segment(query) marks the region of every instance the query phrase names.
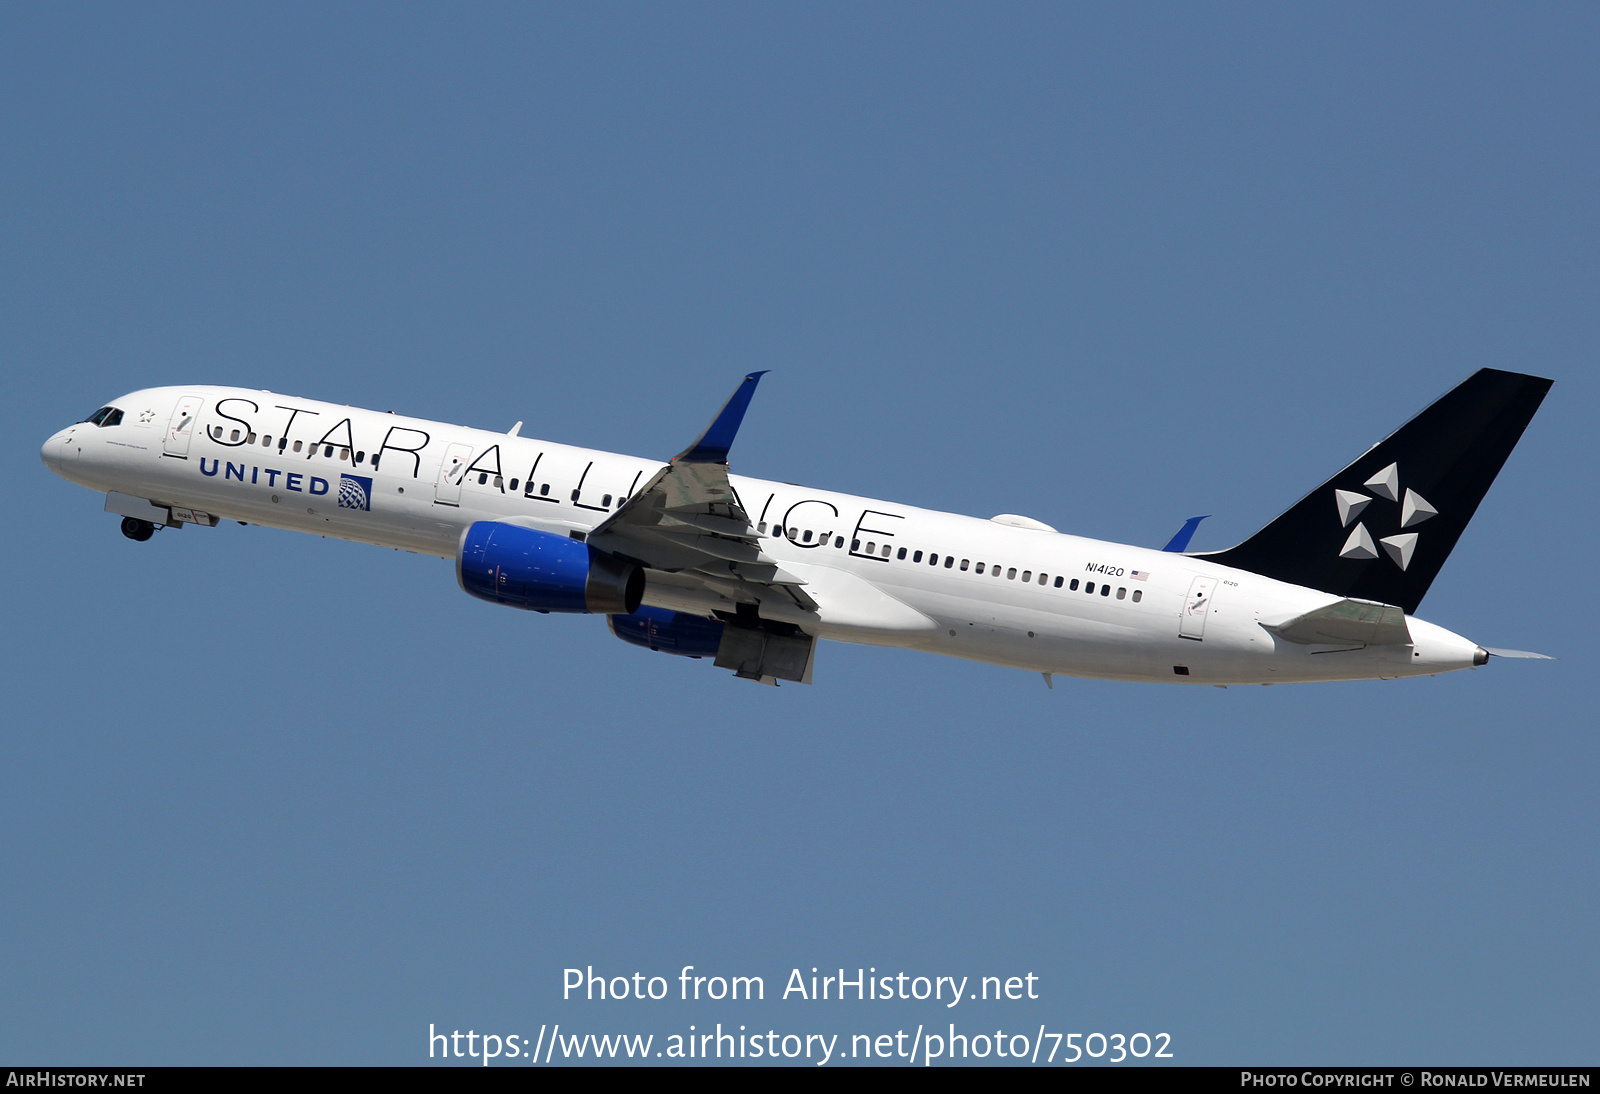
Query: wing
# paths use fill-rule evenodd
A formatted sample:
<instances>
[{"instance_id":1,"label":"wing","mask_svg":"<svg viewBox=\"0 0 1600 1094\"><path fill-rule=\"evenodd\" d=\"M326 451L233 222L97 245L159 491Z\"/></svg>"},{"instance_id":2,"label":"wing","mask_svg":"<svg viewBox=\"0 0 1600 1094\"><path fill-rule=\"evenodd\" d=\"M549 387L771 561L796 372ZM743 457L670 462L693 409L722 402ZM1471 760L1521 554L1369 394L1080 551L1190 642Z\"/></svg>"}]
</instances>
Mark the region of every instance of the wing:
<instances>
[{"instance_id":1,"label":"wing","mask_svg":"<svg viewBox=\"0 0 1600 1094\"><path fill-rule=\"evenodd\" d=\"M738 603L753 604L780 595L804 611L816 611L816 603L801 587L806 583L785 571L761 551L758 535L728 479L727 456L763 371L748 375L699 438L675 458L586 538L598 549L629 559L651 570L673 575L672 582L698 587Z\"/></svg>"}]
</instances>

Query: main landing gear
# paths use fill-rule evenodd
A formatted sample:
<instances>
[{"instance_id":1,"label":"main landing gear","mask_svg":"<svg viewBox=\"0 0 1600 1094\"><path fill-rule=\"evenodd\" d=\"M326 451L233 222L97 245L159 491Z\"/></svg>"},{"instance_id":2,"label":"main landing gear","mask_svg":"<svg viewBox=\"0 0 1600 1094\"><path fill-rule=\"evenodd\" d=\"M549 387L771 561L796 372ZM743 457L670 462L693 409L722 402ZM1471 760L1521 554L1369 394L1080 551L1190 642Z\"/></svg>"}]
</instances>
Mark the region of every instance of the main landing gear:
<instances>
[{"instance_id":1,"label":"main landing gear","mask_svg":"<svg viewBox=\"0 0 1600 1094\"><path fill-rule=\"evenodd\" d=\"M155 532L155 525L149 521L132 517L124 517L121 523L121 530L123 535L132 540L140 542L149 540Z\"/></svg>"}]
</instances>

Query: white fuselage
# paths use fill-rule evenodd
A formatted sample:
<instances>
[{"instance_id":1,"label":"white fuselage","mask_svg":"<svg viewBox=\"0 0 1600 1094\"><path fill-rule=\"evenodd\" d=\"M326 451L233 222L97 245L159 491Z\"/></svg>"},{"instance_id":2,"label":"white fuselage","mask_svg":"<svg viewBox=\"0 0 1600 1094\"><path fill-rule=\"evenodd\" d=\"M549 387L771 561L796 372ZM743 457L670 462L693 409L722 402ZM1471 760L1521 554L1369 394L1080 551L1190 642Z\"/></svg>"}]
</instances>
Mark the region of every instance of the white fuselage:
<instances>
[{"instance_id":1,"label":"white fuselage","mask_svg":"<svg viewBox=\"0 0 1600 1094\"><path fill-rule=\"evenodd\" d=\"M761 537L762 551L803 581L818 610L805 612L790 603L762 602L762 616L796 624L819 638L916 649L1039 672L1109 679L1225 685L1384 678L1433 674L1473 666L1477 645L1437 626L1409 618L1411 645L1309 645L1285 640L1268 629L1341 598L1183 555L733 475L730 480ZM206 515L454 558L465 529L475 521L503 521L564 535L591 531L663 466L663 462L247 389L194 386L139 390L115 402L124 419L110 428L83 423L53 435L41 453L52 470L77 484ZM708 615L734 603L669 573L649 571L645 604ZM371 480L368 509L340 504L342 475Z\"/></svg>"}]
</instances>

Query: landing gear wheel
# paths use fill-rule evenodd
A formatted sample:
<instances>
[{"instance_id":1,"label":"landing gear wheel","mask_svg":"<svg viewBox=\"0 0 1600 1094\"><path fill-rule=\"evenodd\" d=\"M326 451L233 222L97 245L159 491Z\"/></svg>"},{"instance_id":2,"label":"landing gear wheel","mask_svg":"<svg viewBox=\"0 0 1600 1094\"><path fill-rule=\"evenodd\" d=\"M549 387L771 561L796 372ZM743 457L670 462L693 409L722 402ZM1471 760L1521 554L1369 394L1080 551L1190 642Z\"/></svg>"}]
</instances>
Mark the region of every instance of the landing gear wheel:
<instances>
[{"instance_id":1,"label":"landing gear wheel","mask_svg":"<svg viewBox=\"0 0 1600 1094\"><path fill-rule=\"evenodd\" d=\"M121 523L122 534L132 540L141 542L149 540L155 532L155 527L152 522L132 517L124 517Z\"/></svg>"}]
</instances>

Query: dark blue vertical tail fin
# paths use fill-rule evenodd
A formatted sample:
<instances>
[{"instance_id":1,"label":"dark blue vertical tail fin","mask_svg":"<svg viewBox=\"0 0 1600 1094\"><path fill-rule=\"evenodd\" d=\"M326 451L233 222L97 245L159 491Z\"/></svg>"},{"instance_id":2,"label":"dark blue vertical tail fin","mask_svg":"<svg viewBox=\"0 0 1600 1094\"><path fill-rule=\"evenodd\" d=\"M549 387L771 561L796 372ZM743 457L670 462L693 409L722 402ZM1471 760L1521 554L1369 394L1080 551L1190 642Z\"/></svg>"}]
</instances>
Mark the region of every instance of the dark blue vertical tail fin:
<instances>
[{"instance_id":1,"label":"dark blue vertical tail fin","mask_svg":"<svg viewBox=\"0 0 1600 1094\"><path fill-rule=\"evenodd\" d=\"M1199 555L1215 562L1337 595L1394 604L1413 614L1550 387L1550 379L1482 368L1247 540L1231 549Z\"/></svg>"}]
</instances>

